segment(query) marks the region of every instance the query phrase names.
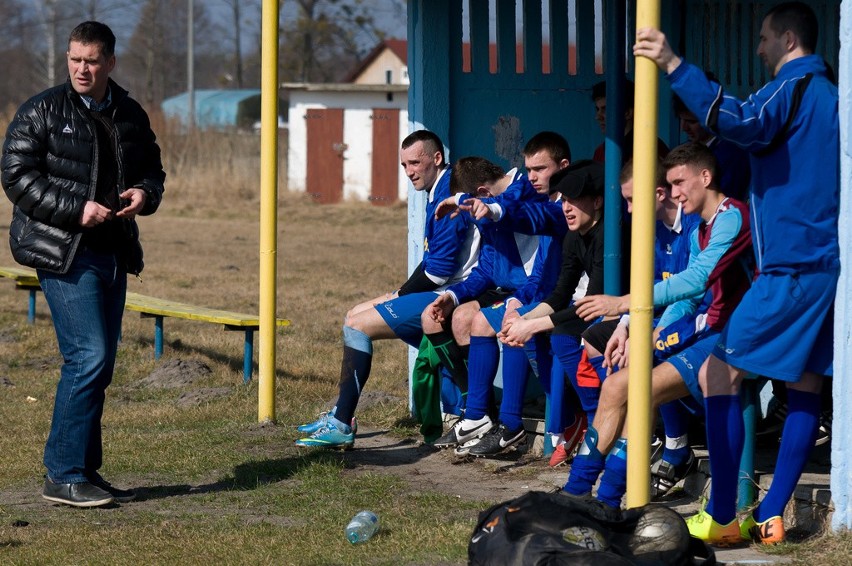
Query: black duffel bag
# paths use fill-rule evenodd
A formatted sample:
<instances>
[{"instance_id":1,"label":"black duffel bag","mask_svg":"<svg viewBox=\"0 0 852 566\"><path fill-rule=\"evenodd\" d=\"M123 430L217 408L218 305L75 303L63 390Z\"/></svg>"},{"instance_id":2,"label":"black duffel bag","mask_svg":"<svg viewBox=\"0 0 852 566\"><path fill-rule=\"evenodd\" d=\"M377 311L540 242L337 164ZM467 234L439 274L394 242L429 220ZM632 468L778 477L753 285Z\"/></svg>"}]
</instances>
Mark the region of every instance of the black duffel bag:
<instances>
[{"instance_id":1,"label":"black duffel bag","mask_svg":"<svg viewBox=\"0 0 852 566\"><path fill-rule=\"evenodd\" d=\"M623 511L608 507L595 500L574 497L563 493L531 492L512 500L498 504L481 513L469 543L468 556L470 565L537 565L615 566L638 565L646 566L711 565L716 564L714 552L702 541L690 536L685 523L678 513L664 506L652 504Z\"/></svg>"}]
</instances>

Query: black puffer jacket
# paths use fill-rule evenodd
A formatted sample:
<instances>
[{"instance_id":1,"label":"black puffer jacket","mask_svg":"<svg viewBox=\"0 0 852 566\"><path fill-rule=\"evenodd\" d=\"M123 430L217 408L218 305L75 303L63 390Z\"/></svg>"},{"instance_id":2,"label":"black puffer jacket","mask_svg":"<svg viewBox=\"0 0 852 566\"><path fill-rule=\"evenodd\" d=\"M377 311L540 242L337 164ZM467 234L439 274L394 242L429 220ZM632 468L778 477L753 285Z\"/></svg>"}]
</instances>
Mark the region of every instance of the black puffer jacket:
<instances>
[{"instance_id":1,"label":"black puffer jacket","mask_svg":"<svg viewBox=\"0 0 852 566\"><path fill-rule=\"evenodd\" d=\"M9 125L0 162L3 189L15 206L10 231L10 244L14 258L21 264L58 273L66 273L75 255L84 229L80 224L85 202L95 198L99 152L96 127L84 104L68 82L44 91L23 104ZM161 201L165 176L160 157L160 152L145 111L126 91L110 80L112 103L108 111L112 114L118 141L118 187L141 187L148 195L141 214L146 215L155 212Z\"/></svg>"}]
</instances>

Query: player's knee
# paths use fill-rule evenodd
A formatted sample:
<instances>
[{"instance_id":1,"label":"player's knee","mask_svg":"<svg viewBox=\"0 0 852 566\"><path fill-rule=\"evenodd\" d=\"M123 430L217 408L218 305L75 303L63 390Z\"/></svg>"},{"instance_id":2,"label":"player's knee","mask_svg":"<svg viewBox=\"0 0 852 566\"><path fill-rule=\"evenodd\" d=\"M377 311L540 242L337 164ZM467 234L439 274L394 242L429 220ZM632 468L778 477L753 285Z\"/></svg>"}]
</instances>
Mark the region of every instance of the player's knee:
<instances>
[{"instance_id":1,"label":"player's knee","mask_svg":"<svg viewBox=\"0 0 852 566\"><path fill-rule=\"evenodd\" d=\"M602 383L600 400L600 404L619 405L625 404L627 401L628 379L627 381L628 372L624 371L620 371L611 375Z\"/></svg>"},{"instance_id":2,"label":"player's knee","mask_svg":"<svg viewBox=\"0 0 852 566\"><path fill-rule=\"evenodd\" d=\"M477 312L472 318L470 326L470 331L471 335L480 336L492 336L496 334L487 319L481 312Z\"/></svg>"},{"instance_id":3,"label":"player's knee","mask_svg":"<svg viewBox=\"0 0 852 566\"><path fill-rule=\"evenodd\" d=\"M593 358L603 356L603 353L598 350L588 342L584 342L584 346L588 358Z\"/></svg>"},{"instance_id":4,"label":"player's knee","mask_svg":"<svg viewBox=\"0 0 852 566\"><path fill-rule=\"evenodd\" d=\"M441 324L433 320L427 308L421 315L421 325L422 329L425 334L433 334L441 331L443 328Z\"/></svg>"},{"instance_id":5,"label":"player's knee","mask_svg":"<svg viewBox=\"0 0 852 566\"><path fill-rule=\"evenodd\" d=\"M372 326L371 322L366 314L366 311L362 311L347 317L346 326L359 331L370 336Z\"/></svg>"},{"instance_id":6,"label":"player's knee","mask_svg":"<svg viewBox=\"0 0 852 566\"><path fill-rule=\"evenodd\" d=\"M702 365L698 377L699 385L704 396L727 395L737 394L743 377L745 372L719 359L711 354Z\"/></svg>"},{"instance_id":7,"label":"player's knee","mask_svg":"<svg viewBox=\"0 0 852 566\"><path fill-rule=\"evenodd\" d=\"M455 337L468 337L471 333L471 327L474 315L478 313L467 309L458 308L452 319L452 330Z\"/></svg>"}]
</instances>

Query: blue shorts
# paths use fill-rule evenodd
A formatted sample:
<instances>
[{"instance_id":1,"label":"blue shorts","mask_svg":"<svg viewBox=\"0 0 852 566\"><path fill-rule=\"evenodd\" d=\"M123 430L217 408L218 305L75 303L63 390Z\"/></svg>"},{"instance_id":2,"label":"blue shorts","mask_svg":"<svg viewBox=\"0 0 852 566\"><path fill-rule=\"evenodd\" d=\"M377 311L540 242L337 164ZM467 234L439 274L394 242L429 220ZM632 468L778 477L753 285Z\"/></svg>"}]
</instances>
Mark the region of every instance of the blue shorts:
<instances>
[{"instance_id":1,"label":"blue shorts","mask_svg":"<svg viewBox=\"0 0 852 566\"><path fill-rule=\"evenodd\" d=\"M759 274L732 315L713 352L716 357L734 367L759 375L790 382L798 382L805 371L831 376L833 357L833 307L839 271L791 274Z\"/></svg>"},{"instance_id":2,"label":"blue shorts","mask_svg":"<svg viewBox=\"0 0 852 566\"><path fill-rule=\"evenodd\" d=\"M502 328L502 324L506 311L506 304L502 300L501 302L492 304L491 306L481 307L480 311L486 319L491 327L495 332L499 332Z\"/></svg>"},{"instance_id":3,"label":"blue shorts","mask_svg":"<svg viewBox=\"0 0 852 566\"><path fill-rule=\"evenodd\" d=\"M438 293L431 291L425 292L408 294L379 304L374 307L383 319L399 338L415 348L419 347L423 334L421 319L421 315L425 308L437 298Z\"/></svg>"},{"instance_id":4,"label":"blue shorts","mask_svg":"<svg viewBox=\"0 0 852 566\"><path fill-rule=\"evenodd\" d=\"M667 362L673 365L680 375L692 396L703 405L703 394L700 387L698 378L701 367L710 355L719 339L720 331L708 329L703 332L691 346L666 359Z\"/></svg>"}]
</instances>

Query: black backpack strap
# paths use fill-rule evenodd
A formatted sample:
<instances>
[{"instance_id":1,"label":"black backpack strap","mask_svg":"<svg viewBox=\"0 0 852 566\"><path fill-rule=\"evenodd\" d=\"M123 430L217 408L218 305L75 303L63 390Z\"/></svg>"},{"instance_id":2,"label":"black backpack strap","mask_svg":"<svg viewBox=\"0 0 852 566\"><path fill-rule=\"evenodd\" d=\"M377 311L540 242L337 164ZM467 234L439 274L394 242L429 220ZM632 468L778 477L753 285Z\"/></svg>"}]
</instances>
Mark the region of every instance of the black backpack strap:
<instances>
[{"instance_id":1,"label":"black backpack strap","mask_svg":"<svg viewBox=\"0 0 852 566\"><path fill-rule=\"evenodd\" d=\"M771 141L769 145L757 151L753 152L756 156L761 157L765 156L776 150L785 140L788 132L792 125L801 104L805 91L813 76L812 72L807 74L799 80L794 87L791 100L790 110L787 119L782 127L776 134Z\"/></svg>"}]
</instances>

